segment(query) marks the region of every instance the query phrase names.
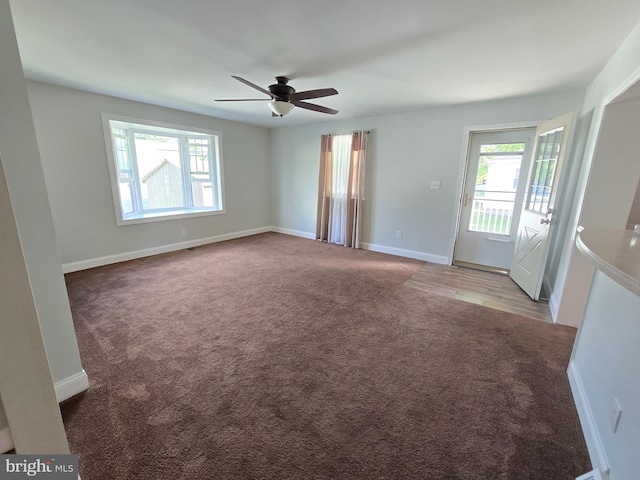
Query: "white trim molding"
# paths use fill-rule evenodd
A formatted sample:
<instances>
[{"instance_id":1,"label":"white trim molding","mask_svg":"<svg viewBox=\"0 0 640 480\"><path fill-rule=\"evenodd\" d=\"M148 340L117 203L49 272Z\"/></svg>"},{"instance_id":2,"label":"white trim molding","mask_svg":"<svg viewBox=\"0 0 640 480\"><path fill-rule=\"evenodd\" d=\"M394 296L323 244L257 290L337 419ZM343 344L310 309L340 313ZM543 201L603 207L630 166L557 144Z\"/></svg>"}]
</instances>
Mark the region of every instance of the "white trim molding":
<instances>
[{"instance_id":1,"label":"white trim molding","mask_svg":"<svg viewBox=\"0 0 640 480\"><path fill-rule=\"evenodd\" d=\"M5 453L13 449L14 447L13 439L12 438L9 427L5 427L4 429L0 430L0 454Z\"/></svg>"},{"instance_id":2,"label":"white trim molding","mask_svg":"<svg viewBox=\"0 0 640 480\"><path fill-rule=\"evenodd\" d=\"M100 257L74 262L66 263L62 265L63 273L68 273L111 264L179 250L239 238L272 231L272 227L262 227L258 228L225 234L188 241L164 245L156 247Z\"/></svg>"},{"instance_id":3,"label":"white trim molding","mask_svg":"<svg viewBox=\"0 0 640 480\"><path fill-rule=\"evenodd\" d=\"M79 372L58 382L55 382L54 387L57 401L59 403L72 397L88 389L89 387L89 382L87 374L84 369ZM10 451L14 448L14 444L9 427L0 430L0 454Z\"/></svg>"},{"instance_id":4,"label":"white trim molding","mask_svg":"<svg viewBox=\"0 0 640 480\"><path fill-rule=\"evenodd\" d=\"M403 257L416 259L433 263L446 265L451 264L447 256L430 254L425 252L403 249L365 242L361 242L361 249ZM271 231L278 233L314 240L316 238L314 233L277 227L271 227Z\"/></svg>"},{"instance_id":5,"label":"white trim molding","mask_svg":"<svg viewBox=\"0 0 640 480\"><path fill-rule=\"evenodd\" d=\"M556 294L556 290L554 289L549 298L549 304L550 312L552 317L553 323L558 323L558 316L560 299Z\"/></svg>"},{"instance_id":6,"label":"white trim molding","mask_svg":"<svg viewBox=\"0 0 640 480\"><path fill-rule=\"evenodd\" d=\"M591 407L588 401L581 377L575 362L572 360L569 365L567 372L571 389L573 395L586 443L592 465L596 472L601 472L608 473L610 470L609 461L605 451L603 443L597 428ZM593 478L599 480L597 476Z\"/></svg>"},{"instance_id":7,"label":"white trim molding","mask_svg":"<svg viewBox=\"0 0 640 480\"><path fill-rule=\"evenodd\" d=\"M59 403L72 397L88 389L89 387L89 381L86 373L83 368L81 371L54 384L55 391L57 400Z\"/></svg>"},{"instance_id":8,"label":"white trim molding","mask_svg":"<svg viewBox=\"0 0 640 480\"><path fill-rule=\"evenodd\" d=\"M308 232L278 227L271 227L272 232L284 234L303 238L315 240L316 238L315 233Z\"/></svg>"},{"instance_id":9,"label":"white trim molding","mask_svg":"<svg viewBox=\"0 0 640 480\"><path fill-rule=\"evenodd\" d=\"M609 477L610 478L608 474L600 471L601 470L594 470L592 471L587 473L576 478L576 480L609 480Z\"/></svg>"},{"instance_id":10,"label":"white trim molding","mask_svg":"<svg viewBox=\"0 0 640 480\"><path fill-rule=\"evenodd\" d=\"M235 239L268 232L274 232L314 240L314 233L272 226L268 226L209 237L139 250L127 252L62 264L63 274L146 257L193 247ZM450 264L448 257L443 255L436 255L425 252L403 249L377 244L361 242L362 249L404 257L416 259L444 265Z\"/></svg>"},{"instance_id":11,"label":"white trim molding","mask_svg":"<svg viewBox=\"0 0 640 480\"><path fill-rule=\"evenodd\" d=\"M443 264L445 265L450 264L449 260L446 256L430 254L425 252L403 249L365 242L361 242L361 249L403 257L416 259L433 263ZM271 231L278 233L314 240L316 238L314 233L289 229L278 227L271 227Z\"/></svg>"},{"instance_id":12,"label":"white trim molding","mask_svg":"<svg viewBox=\"0 0 640 480\"><path fill-rule=\"evenodd\" d=\"M445 265L450 264L448 257L441 255L430 254L425 252L403 249L376 244L362 242L361 245L362 249L398 256L416 259L433 263L441 264Z\"/></svg>"},{"instance_id":13,"label":"white trim molding","mask_svg":"<svg viewBox=\"0 0 640 480\"><path fill-rule=\"evenodd\" d=\"M545 270L543 277L543 285L546 287L545 290L549 296L548 302L553 323L557 323L558 313L558 300L554 295L555 289L553 288L547 271Z\"/></svg>"},{"instance_id":14,"label":"white trim molding","mask_svg":"<svg viewBox=\"0 0 640 480\"><path fill-rule=\"evenodd\" d=\"M448 258L444 264L453 264L455 245L458 235L463 196L463 189L466 175L469 152L471 144L471 135L474 133L487 133L504 130L510 130L530 128L535 128L543 122L538 120L536 121L529 121L480 125L469 125L464 127L462 142L461 141L462 149L459 163L455 198L456 200L456 208L454 208L453 221L450 233Z\"/></svg>"}]
</instances>

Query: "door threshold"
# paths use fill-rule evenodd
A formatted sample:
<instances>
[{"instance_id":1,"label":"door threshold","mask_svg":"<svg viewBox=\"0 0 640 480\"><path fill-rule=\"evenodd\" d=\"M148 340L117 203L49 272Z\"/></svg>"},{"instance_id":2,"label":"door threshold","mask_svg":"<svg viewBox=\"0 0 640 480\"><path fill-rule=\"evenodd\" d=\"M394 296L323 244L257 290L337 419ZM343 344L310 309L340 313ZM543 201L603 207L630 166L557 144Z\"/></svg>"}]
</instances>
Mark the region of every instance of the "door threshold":
<instances>
[{"instance_id":1,"label":"door threshold","mask_svg":"<svg viewBox=\"0 0 640 480\"><path fill-rule=\"evenodd\" d=\"M452 265L468 268L479 270L486 271L503 275L509 275L510 270L502 268L468 262L454 260Z\"/></svg>"}]
</instances>

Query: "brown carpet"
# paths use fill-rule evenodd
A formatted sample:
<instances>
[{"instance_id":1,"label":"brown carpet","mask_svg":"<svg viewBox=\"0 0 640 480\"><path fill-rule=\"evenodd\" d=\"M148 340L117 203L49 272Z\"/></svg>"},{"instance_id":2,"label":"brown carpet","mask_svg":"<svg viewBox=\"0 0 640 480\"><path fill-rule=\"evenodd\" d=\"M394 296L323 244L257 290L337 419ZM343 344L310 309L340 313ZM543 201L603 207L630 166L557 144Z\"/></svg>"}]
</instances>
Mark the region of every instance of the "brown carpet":
<instances>
[{"instance_id":1,"label":"brown carpet","mask_svg":"<svg viewBox=\"0 0 640 480\"><path fill-rule=\"evenodd\" d=\"M420 267L421 262L276 234L265 234L70 274L67 281L83 362L91 382L91 390L65 403L62 409L72 451L79 454L82 479L515 479L571 479L591 469L565 372L576 331L401 286Z\"/></svg>"}]
</instances>

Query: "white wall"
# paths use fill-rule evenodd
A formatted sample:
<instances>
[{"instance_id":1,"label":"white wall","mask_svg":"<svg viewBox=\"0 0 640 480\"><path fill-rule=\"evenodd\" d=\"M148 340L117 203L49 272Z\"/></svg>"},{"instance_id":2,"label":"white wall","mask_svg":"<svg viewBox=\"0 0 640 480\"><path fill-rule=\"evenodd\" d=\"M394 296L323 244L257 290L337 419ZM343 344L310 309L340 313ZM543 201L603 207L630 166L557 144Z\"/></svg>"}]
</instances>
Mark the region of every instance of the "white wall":
<instances>
[{"instance_id":1,"label":"white wall","mask_svg":"<svg viewBox=\"0 0 640 480\"><path fill-rule=\"evenodd\" d=\"M575 228L571 223L575 200L575 192L581 171L586 142L592 122L592 112L585 115L577 111L573 124L574 133L573 142L567 156L563 174L563 184L556 200L556 205L562 205L562 209L555 215L558 222L553 233L552 244L554 248L550 251L545 272L546 285L549 289L549 293L555 292L559 269L562 258L567 231ZM553 317L557 320L558 298L551 294L550 305Z\"/></svg>"},{"instance_id":2,"label":"white wall","mask_svg":"<svg viewBox=\"0 0 640 480\"><path fill-rule=\"evenodd\" d=\"M101 257L116 256L127 253L263 227L270 226L269 198L269 133L267 129L76 90L35 82L28 82L28 89L56 233L63 264L71 264ZM222 136L226 205L227 214L123 226L116 227L101 116L102 112L220 131ZM186 228L187 235L181 236L181 228Z\"/></svg>"},{"instance_id":3,"label":"white wall","mask_svg":"<svg viewBox=\"0 0 640 480\"><path fill-rule=\"evenodd\" d=\"M637 379L637 373L640 366L640 326L637 321L640 308L640 297L621 286L600 271L596 271L589 299L572 357L569 372L572 388L586 435L593 466L602 470L610 469L611 480L638 479L640 471L640 458L637 453L640 442L640 383ZM610 421L610 416L616 400L623 411L615 434Z\"/></svg>"},{"instance_id":4,"label":"white wall","mask_svg":"<svg viewBox=\"0 0 640 480\"><path fill-rule=\"evenodd\" d=\"M271 139L272 183L272 220L277 227L313 235L315 230L320 135L324 133L343 133L359 129L371 130L367 162L366 199L363 226L363 241L376 249L437 262L447 262L454 233L459 184L462 176L462 154L464 127L470 126L546 120L567 112L579 110L583 100L584 90L566 92L439 108L407 113L347 120L339 120L304 126L275 129ZM441 180L441 190L430 190L430 180ZM396 230L402 230L402 239L395 238Z\"/></svg>"},{"instance_id":5,"label":"white wall","mask_svg":"<svg viewBox=\"0 0 640 480\"><path fill-rule=\"evenodd\" d=\"M57 451L64 454L68 449L51 381L63 380L82 372L76 339L54 234L54 230L25 82L8 0L0 0L0 117L0 157L4 171L0 178L1 205L0 210L1 277L0 286L0 329L2 337L0 352L0 374L1 397L13 434L16 447L24 453ZM8 421L2 411L0 417L0 453L9 446L10 436L3 430Z\"/></svg>"},{"instance_id":6,"label":"white wall","mask_svg":"<svg viewBox=\"0 0 640 480\"><path fill-rule=\"evenodd\" d=\"M562 253L559 258L551 303L558 305L557 322L577 327L580 322L589 285L591 268L574 246L576 228L582 220L582 203L584 197L592 194L613 208L629 210L630 205L616 205L615 199L619 193L617 187L608 187L602 191L598 186L598 180L588 181L596 148L605 105L611 100L615 93L636 76L640 65L640 23L639 22L624 42L618 49L588 88L581 114L582 119L591 119L588 134L577 140L584 145L584 155L579 159L575 159L580 168L574 191L574 201L562 247ZM629 161L619 159L614 152L608 152L597 160L605 165L610 162ZM593 214L588 214L592 226L605 226L607 215L595 221Z\"/></svg>"},{"instance_id":7,"label":"white wall","mask_svg":"<svg viewBox=\"0 0 640 480\"><path fill-rule=\"evenodd\" d=\"M640 224L640 182L639 180L636 190L632 204L629 214L627 222L627 229L633 229L636 224Z\"/></svg>"},{"instance_id":8,"label":"white wall","mask_svg":"<svg viewBox=\"0 0 640 480\"><path fill-rule=\"evenodd\" d=\"M591 297L588 291L594 267L577 251L574 243L576 225L624 228L640 175L639 149L640 109L637 99L640 92L640 81L623 95L627 104L614 103L606 106L640 77L640 22L588 88L582 111L582 118L592 119L588 133L584 139L584 154L580 162L574 194L574 205L565 238L552 299L559 303L558 322L580 326L569 373L594 467L605 468L610 464L612 480L621 480L638 477L638 455L640 414L637 372L640 360L638 356L638 297L619 286L598 271L595 276ZM620 399L623 412L619 429L614 435L609 422L614 398ZM583 318L587 297L589 302Z\"/></svg>"},{"instance_id":9,"label":"white wall","mask_svg":"<svg viewBox=\"0 0 640 480\"><path fill-rule=\"evenodd\" d=\"M0 157L0 252L0 303L2 310L0 317L0 388L0 394L4 411L0 428L0 454L14 447L18 453L70 453L52 380L35 303L30 286L29 279L2 164L2 157ZM28 109L27 96L23 95L23 107ZM0 13L5 8L0 3ZM35 136L31 141L35 145ZM3 429L8 423L9 429Z\"/></svg>"},{"instance_id":10,"label":"white wall","mask_svg":"<svg viewBox=\"0 0 640 480\"><path fill-rule=\"evenodd\" d=\"M595 226L617 228L625 228L640 176L640 106L640 102L634 102L610 105L606 107L591 169L589 184L584 196L580 218L580 224L584 226Z\"/></svg>"},{"instance_id":11,"label":"white wall","mask_svg":"<svg viewBox=\"0 0 640 480\"><path fill-rule=\"evenodd\" d=\"M2 71L9 77L2 87L3 101L0 118L0 148L12 202L38 313L44 336L54 381L56 382L77 374L81 371L80 359L58 252L49 202L38 147L33 140L35 134L30 110L22 107L21 101L28 102L25 84L21 69L12 74L7 73L11 63L2 60ZM16 83L9 86L9 81Z\"/></svg>"},{"instance_id":12,"label":"white wall","mask_svg":"<svg viewBox=\"0 0 640 480\"><path fill-rule=\"evenodd\" d=\"M604 111L589 175L590 180L581 202L580 224L585 227L593 226L625 229L640 175L640 137L637 133L640 129L640 102L611 104ZM592 269L591 265L573 248L571 261L572 275L568 283L570 295L563 298L557 316L559 321L566 324L577 326L586 300Z\"/></svg>"}]
</instances>

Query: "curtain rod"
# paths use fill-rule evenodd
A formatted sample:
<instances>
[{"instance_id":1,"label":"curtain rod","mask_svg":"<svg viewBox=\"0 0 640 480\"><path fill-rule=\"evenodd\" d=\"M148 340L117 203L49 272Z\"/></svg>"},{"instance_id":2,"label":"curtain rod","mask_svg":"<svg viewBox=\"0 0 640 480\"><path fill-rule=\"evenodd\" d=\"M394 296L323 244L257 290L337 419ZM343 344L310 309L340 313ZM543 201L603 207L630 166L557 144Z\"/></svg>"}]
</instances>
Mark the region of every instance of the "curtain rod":
<instances>
[{"instance_id":1,"label":"curtain rod","mask_svg":"<svg viewBox=\"0 0 640 480\"><path fill-rule=\"evenodd\" d=\"M326 135L344 135L351 134L355 132L359 132L360 130L356 131L353 131L345 133L335 133L325 134L321 134L321 136ZM369 130L364 130L363 132L368 134L371 133Z\"/></svg>"}]
</instances>

